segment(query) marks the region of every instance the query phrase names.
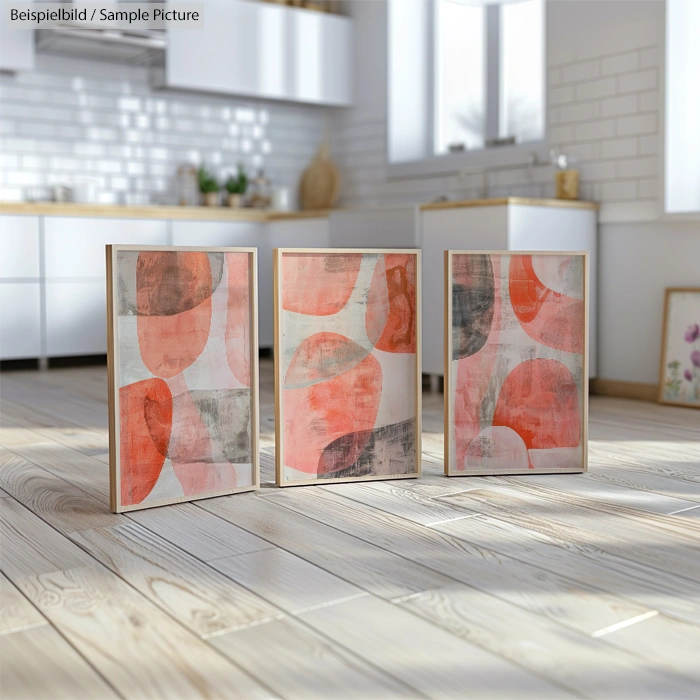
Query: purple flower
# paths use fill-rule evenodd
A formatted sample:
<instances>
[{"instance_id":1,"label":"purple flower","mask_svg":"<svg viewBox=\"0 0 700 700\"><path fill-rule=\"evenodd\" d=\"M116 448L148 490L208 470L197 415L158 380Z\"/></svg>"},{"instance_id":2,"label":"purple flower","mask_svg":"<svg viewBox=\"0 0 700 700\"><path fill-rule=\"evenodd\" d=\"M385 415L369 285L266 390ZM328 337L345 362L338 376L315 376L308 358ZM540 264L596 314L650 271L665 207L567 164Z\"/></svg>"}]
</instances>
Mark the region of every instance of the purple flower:
<instances>
[{"instance_id":1,"label":"purple flower","mask_svg":"<svg viewBox=\"0 0 700 700\"><path fill-rule=\"evenodd\" d=\"M700 324L691 324L688 328L685 334L685 339L688 343L692 343L696 341L700 336Z\"/></svg>"},{"instance_id":2,"label":"purple flower","mask_svg":"<svg viewBox=\"0 0 700 700\"><path fill-rule=\"evenodd\" d=\"M687 368L684 372L684 377L687 381L691 382L693 378L691 371L688 369Z\"/></svg>"},{"instance_id":3,"label":"purple flower","mask_svg":"<svg viewBox=\"0 0 700 700\"><path fill-rule=\"evenodd\" d=\"M700 368L700 351L696 350L690 354L690 358L693 365L696 367Z\"/></svg>"}]
</instances>

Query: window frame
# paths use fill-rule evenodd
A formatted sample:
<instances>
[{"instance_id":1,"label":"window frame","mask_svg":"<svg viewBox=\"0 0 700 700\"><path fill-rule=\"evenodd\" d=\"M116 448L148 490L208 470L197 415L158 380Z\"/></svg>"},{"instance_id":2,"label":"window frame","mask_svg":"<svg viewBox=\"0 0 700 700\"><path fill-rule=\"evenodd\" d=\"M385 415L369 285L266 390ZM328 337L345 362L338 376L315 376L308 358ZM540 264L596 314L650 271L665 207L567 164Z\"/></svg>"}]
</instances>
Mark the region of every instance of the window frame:
<instances>
[{"instance_id":1,"label":"window frame","mask_svg":"<svg viewBox=\"0 0 700 700\"><path fill-rule=\"evenodd\" d=\"M390 158L392 121L391 84L393 79L391 55L387 53L387 79L388 83L386 167L388 177L397 179L419 176L434 176L484 170L489 168L526 166L532 162L533 155L540 160L548 159L549 147L547 43L546 23L547 13L546 2L543 2L542 20L543 24L543 92L542 99L544 136L540 139L519 144L487 147L477 150L435 155L437 98L435 80L436 52L435 0L424 0L433 5L427 14L425 48L427 54L424 58L427 64L426 99L430 101L426 116L425 155L419 159L393 162ZM486 90L486 102L496 94L499 104L494 113L487 105L487 127L493 121L492 128L499 129L500 94L500 43L496 67L499 72L498 86ZM486 66L488 87L490 75L493 69L493 62L487 60ZM387 31L391 34L391 18L387 4ZM499 9L497 4L488 6L486 11ZM491 45L487 38L487 52Z\"/></svg>"}]
</instances>

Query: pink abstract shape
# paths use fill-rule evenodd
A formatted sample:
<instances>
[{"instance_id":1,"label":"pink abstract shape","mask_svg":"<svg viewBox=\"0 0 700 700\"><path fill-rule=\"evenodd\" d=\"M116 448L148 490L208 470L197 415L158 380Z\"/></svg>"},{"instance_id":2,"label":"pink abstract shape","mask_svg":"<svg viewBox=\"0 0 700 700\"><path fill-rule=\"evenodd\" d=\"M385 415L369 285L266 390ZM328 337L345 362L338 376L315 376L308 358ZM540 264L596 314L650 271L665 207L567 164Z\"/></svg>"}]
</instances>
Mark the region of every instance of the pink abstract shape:
<instances>
[{"instance_id":1,"label":"pink abstract shape","mask_svg":"<svg viewBox=\"0 0 700 700\"><path fill-rule=\"evenodd\" d=\"M348 371L358 364L369 354L366 349L342 335L334 333L322 332L313 335L303 341L298 347L289 364L285 378L285 388L298 388L325 381Z\"/></svg>"},{"instance_id":2,"label":"pink abstract shape","mask_svg":"<svg viewBox=\"0 0 700 700\"><path fill-rule=\"evenodd\" d=\"M528 449L543 449L563 447L578 447L581 437L581 418L577 386L571 373L565 365L555 360L533 359L520 363L510 372L501 389L492 422L493 426L504 426L512 428L522 437Z\"/></svg>"},{"instance_id":3,"label":"pink abstract shape","mask_svg":"<svg viewBox=\"0 0 700 700\"><path fill-rule=\"evenodd\" d=\"M121 503L126 506L141 503L153 489L162 470L171 436L173 406L171 393L165 381L158 379L148 379L131 384L119 389Z\"/></svg>"},{"instance_id":4,"label":"pink abstract shape","mask_svg":"<svg viewBox=\"0 0 700 700\"><path fill-rule=\"evenodd\" d=\"M539 343L567 352L584 353L584 301L554 291L545 286L535 274L531 255L514 255L510 257L509 280L509 291L511 303L515 314L527 334ZM551 256L551 265L559 266L561 261L557 256ZM556 275L556 271L552 271L552 275Z\"/></svg>"},{"instance_id":5,"label":"pink abstract shape","mask_svg":"<svg viewBox=\"0 0 700 700\"><path fill-rule=\"evenodd\" d=\"M483 430L472 440L467 449L464 466L465 470L525 470L530 466L527 448L521 436L509 427L491 426Z\"/></svg>"},{"instance_id":6,"label":"pink abstract shape","mask_svg":"<svg viewBox=\"0 0 700 700\"><path fill-rule=\"evenodd\" d=\"M351 433L366 431L366 435L347 452L345 464L333 464L336 470L352 465L361 454L374 426L380 402L382 385L382 373L380 364L371 354L351 369L329 380L316 383L308 387L284 389L284 434L285 466L314 475L318 473L320 460L324 448L336 439ZM355 344L348 340L348 344Z\"/></svg>"},{"instance_id":7,"label":"pink abstract shape","mask_svg":"<svg viewBox=\"0 0 700 700\"><path fill-rule=\"evenodd\" d=\"M207 253L191 252L154 252L139 252L136 274L137 307L138 311L137 327L140 353L146 367L157 377L168 378L181 372L193 363L202 352L208 340L211 324L212 306L211 297L213 289L211 269Z\"/></svg>"},{"instance_id":8,"label":"pink abstract shape","mask_svg":"<svg viewBox=\"0 0 700 700\"><path fill-rule=\"evenodd\" d=\"M325 316L337 313L347 304L355 285L362 261L362 253L285 253L282 258L282 285L284 292L282 301L284 310L310 315Z\"/></svg>"},{"instance_id":9,"label":"pink abstract shape","mask_svg":"<svg viewBox=\"0 0 700 700\"><path fill-rule=\"evenodd\" d=\"M380 336L376 343L376 348L385 352L404 353L416 353L416 256L412 254L384 254L384 270L377 265L370 287L369 301L383 299L384 291L380 288L385 287L388 300L388 313ZM378 335L380 318L385 312L384 307L373 303L368 310L366 321L368 337L372 338Z\"/></svg>"},{"instance_id":10,"label":"pink abstract shape","mask_svg":"<svg viewBox=\"0 0 700 700\"><path fill-rule=\"evenodd\" d=\"M167 381L173 396L173 409L172 432L168 454L174 470L186 496L235 489L237 485L237 478L234 465L226 461L220 449L202 420L199 412L187 388L183 375L179 375Z\"/></svg>"},{"instance_id":11,"label":"pink abstract shape","mask_svg":"<svg viewBox=\"0 0 700 700\"><path fill-rule=\"evenodd\" d=\"M239 382L248 388L251 384L250 354L251 342L249 263L249 253L225 253L228 277L228 310L225 337L226 354L229 366L233 374Z\"/></svg>"}]
</instances>

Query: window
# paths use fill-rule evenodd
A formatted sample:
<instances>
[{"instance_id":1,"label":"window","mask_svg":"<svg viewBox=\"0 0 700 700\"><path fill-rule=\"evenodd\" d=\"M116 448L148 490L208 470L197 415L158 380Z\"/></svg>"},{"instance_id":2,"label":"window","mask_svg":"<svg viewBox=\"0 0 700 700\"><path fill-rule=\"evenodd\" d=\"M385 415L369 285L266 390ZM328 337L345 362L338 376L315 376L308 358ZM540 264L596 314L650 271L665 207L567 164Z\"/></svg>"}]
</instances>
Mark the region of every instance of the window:
<instances>
[{"instance_id":1,"label":"window","mask_svg":"<svg viewBox=\"0 0 700 700\"><path fill-rule=\"evenodd\" d=\"M545 65L544 0L389 0L389 163L431 161L436 170L459 169L474 161L476 152L483 155L479 164L485 164L483 153L497 149L502 157L508 147L541 142L545 135Z\"/></svg>"}]
</instances>

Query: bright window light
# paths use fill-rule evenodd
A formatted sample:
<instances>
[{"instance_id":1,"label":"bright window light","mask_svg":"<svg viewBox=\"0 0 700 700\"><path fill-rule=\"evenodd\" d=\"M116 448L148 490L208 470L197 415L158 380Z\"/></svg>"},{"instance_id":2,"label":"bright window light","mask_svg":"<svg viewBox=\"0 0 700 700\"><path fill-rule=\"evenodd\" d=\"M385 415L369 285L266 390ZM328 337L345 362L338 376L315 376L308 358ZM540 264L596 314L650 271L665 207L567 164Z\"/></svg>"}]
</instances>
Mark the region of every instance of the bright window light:
<instances>
[{"instance_id":1,"label":"bright window light","mask_svg":"<svg viewBox=\"0 0 700 700\"><path fill-rule=\"evenodd\" d=\"M486 13L483 7L464 5L448 0L436 0L435 31L435 154L442 154L462 148L471 149L483 148L485 135L486 73L485 69L486 33Z\"/></svg>"}]
</instances>

